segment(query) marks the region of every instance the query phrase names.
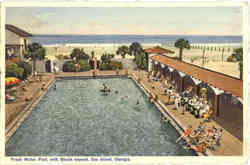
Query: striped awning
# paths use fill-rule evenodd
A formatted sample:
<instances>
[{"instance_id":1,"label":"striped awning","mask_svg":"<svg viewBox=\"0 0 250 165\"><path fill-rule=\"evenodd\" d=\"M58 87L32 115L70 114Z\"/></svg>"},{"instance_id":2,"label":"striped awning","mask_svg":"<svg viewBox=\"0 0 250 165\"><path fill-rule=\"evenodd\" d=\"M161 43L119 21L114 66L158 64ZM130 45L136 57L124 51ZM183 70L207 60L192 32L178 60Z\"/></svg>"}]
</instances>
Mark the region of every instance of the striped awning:
<instances>
[{"instance_id":1,"label":"striped awning","mask_svg":"<svg viewBox=\"0 0 250 165\"><path fill-rule=\"evenodd\" d=\"M222 90L211 85L209 85L213 90L216 95L218 95L224 93L224 90Z\"/></svg>"},{"instance_id":2,"label":"striped awning","mask_svg":"<svg viewBox=\"0 0 250 165\"><path fill-rule=\"evenodd\" d=\"M186 74L180 71L177 72L179 73L181 77L184 77Z\"/></svg>"},{"instance_id":3,"label":"striped awning","mask_svg":"<svg viewBox=\"0 0 250 165\"><path fill-rule=\"evenodd\" d=\"M191 76L190 76L193 81L195 84L196 85L200 84L202 81L198 79Z\"/></svg>"},{"instance_id":4,"label":"striped awning","mask_svg":"<svg viewBox=\"0 0 250 165\"><path fill-rule=\"evenodd\" d=\"M238 101L242 104L243 104L243 99L242 99L239 97L237 97Z\"/></svg>"},{"instance_id":5,"label":"striped awning","mask_svg":"<svg viewBox=\"0 0 250 165\"><path fill-rule=\"evenodd\" d=\"M174 69L170 67L168 67L169 71L172 72L174 71Z\"/></svg>"}]
</instances>

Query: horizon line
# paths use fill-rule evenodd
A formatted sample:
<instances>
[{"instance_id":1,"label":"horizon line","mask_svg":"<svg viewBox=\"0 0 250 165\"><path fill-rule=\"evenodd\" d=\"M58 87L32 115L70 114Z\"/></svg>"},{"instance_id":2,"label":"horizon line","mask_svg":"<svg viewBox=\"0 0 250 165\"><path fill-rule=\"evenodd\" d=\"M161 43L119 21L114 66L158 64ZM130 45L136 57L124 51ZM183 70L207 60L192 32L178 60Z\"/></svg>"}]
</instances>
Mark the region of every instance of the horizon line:
<instances>
[{"instance_id":1,"label":"horizon line","mask_svg":"<svg viewBox=\"0 0 250 165\"><path fill-rule=\"evenodd\" d=\"M132 35L143 36L141 35L148 36L156 36L167 35L171 36L172 35L187 36L230 36L237 37L235 36L242 37L244 36L242 35L235 35L229 34L231 35L226 35L210 34L31 34L34 35L55 35L53 36L58 35L73 35L71 36L76 35L74 36L81 35Z\"/></svg>"}]
</instances>

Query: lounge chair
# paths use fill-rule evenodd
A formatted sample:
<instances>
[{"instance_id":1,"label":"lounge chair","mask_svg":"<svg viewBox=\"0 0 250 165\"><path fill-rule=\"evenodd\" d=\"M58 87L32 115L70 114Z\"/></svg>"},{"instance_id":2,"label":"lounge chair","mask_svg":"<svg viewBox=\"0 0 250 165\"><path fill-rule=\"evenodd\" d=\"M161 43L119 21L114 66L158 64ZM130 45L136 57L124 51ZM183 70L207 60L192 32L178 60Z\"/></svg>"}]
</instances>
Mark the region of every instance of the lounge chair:
<instances>
[{"instance_id":1,"label":"lounge chair","mask_svg":"<svg viewBox=\"0 0 250 165\"><path fill-rule=\"evenodd\" d=\"M11 96L7 94L6 95L6 101L8 102L12 102L16 101L16 97L15 96Z\"/></svg>"}]
</instances>

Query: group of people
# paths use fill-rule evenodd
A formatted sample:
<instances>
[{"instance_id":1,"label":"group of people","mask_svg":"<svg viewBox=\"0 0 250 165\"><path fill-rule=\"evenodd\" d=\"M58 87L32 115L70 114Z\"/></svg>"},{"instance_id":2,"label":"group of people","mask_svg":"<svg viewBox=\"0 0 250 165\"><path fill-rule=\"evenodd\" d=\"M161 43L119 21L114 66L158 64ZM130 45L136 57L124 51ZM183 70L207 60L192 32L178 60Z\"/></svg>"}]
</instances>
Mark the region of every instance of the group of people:
<instances>
[{"instance_id":1,"label":"group of people","mask_svg":"<svg viewBox=\"0 0 250 165\"><path fill-rule=\"evenodd\" d=\"M103 90L100 91L103 91L106 96L108 92L112 92L111 91L108 87L107 84L103 83ZM136 100L136 105L139 105L140 104L139 99L138 97ZM115 94L117 95L119 93L118 90L115 90L114 93ZM122 99L125 100L123 99L128 98L128 96L123 96Z\"/></svg>"},{"instance_id":2,"label":"group of people","mask_svg":"<svg viewBox=\"0 0 250 165\"><path fill-rule=\"evenodd\" d=\"M182 105L182 114L184 115L186 111L188 111L193 114L196 118L202 118L206 121L209 121L210 118L212 113L212 110L211 110L207 100L201 97L200 99L197 95L193 95L192 93L193 87L188 87L183 93L179 94L175 88L175 82L173 81L171 82L167 80L166 81L164 85L164 94L168 96L167 103L167 104L171 104L171 98L173 98L174 102L174 110L178 110Z\"/></svg>"},{"instance_id":3,"label":"group of people","mask_svg":"<svg viewBox=\"0 0 250 165\"><path fill-rule=\"evenodd\" d=\"M164 95L168 95L167 103L171 105L171 97L174 101L174 110L178 110L181 105L182 107L182 113L183 115L188 111L196 117L205 119L199 123L199 126L195 129L190 125L184 132L175 142L179 142L182 138L183 139L182 143L185 148L194 150L197 152L204 152L208 149L215 150L221 143L222 136L223 130L222 128L216 128L215 126L207 127L206 125L206 121L209 121L212 113L211 109L206 98L202 97L198 97L197 95L193 95L193 87L188 87L183 93L179 94L176 88L176 85L174 81L167 80L165 81L156 77L152 77L152 81L162 81L164 90Z\"/></svg>"},{"instance_id":4,"label":"group of people","mask_svg":"<svg viewBox=\"0 0 250 165\"><path fill-rule=\"evenodd\" d=\"M185 148L192 149L196 151L197 152L205 152L207 148L213 150L217 149L215 148L221 145L221 142L223 130L222 128L219 129L214 126L208 127L206 126L205 122L200 122L199 126L195 129L191 126L188 127L184 132L176 141L176 143L178 142L182 139L184 140L183 144Z\"/></svg>"},{"instance_id":5,"label":"group of people","mask_svg":"<svg viewBox=\"0 0 250 165\"><path fill-rule=\"evenodd\" d=\"M212 111L209 105L208 104L207 100L203 98L198 98L197 94L192 97L187 99L183 99L183 104L186 106L184 106L186 110L190 111L193 115L195 115L196 118L202 118L206 121L208 121L209 120L212 113Z\"/></svg>"}]
</instances>

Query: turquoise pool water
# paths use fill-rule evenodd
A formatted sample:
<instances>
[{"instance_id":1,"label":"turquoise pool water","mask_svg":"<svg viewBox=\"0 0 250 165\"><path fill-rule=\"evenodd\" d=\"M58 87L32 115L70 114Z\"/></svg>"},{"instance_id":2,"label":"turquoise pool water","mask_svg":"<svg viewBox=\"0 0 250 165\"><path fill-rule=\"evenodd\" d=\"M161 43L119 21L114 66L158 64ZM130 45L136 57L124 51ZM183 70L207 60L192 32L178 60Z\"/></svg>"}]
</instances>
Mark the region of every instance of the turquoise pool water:
<instances>
[{"instance_id":1,"label":"turquoise pool water","mask_svg":"<svg viewBox=\"0 0 250 165\"><path fill-rule=\"evenodd\" d=\"M46 95L7 143L6 152L6 156L103 156L113 155L122 156L173 156L196 155L193 151L183 149L181 145L174 142L179 136L177 132L170 124L160 122L160 113L153 104L149 103L145 95L136 85L132 80L125 78L112 78L110 79L90 79L62 80L56 82L57 90L55 91L51 88ZM111 93L105 97L100 90L105 82L111 89ZM114 90L119 90L118 94L114 94ZM136 104L138 98L140 104Z\"/></svg>"}]
</instances>

